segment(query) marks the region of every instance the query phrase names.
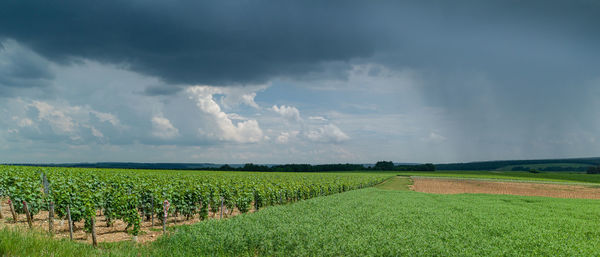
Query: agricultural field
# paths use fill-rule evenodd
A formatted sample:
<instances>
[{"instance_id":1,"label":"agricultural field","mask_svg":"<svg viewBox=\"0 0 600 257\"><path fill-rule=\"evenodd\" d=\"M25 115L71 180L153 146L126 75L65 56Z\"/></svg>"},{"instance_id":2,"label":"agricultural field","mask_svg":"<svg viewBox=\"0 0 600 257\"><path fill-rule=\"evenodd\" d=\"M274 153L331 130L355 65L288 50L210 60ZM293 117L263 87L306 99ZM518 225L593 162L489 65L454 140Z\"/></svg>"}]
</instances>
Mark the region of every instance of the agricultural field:
<instances>
[{"instance_id":1,"label":"agricultural field","mask_svg":"<svg viewBox=\"0 0 600 257\"><path fill-rule=\"evenodd\" d=\"M315 199L288 206L278 206L263 212L231 219L226 222L208 222L185 227L169 237L159 239L153 247L158 255L171 253L178 256L220 255L239 256L452 256L594 256L600 253L599 221L600 215L600 202L592 200L492 195L444 195L370 188Z\"/></svg>"},{"instance_id":2,"label":"agricultural field","mask_svg":"<svg viewBox=\"0 0 600 257\"><path fill-rule=\"evenodd\" d=\"M254 213L256 197L251 200L246 214L239 210L237 204L244 190L232 190L230 208L239 213L222 220L218 218L220 210L212 211L209 201L207 218L201 222L202 201L196 202L192 222L185 223L186 212L173 201L168 216L179 216L179 224L167 228L166 236L158 234L154 239L136 243L129 239L118 242L102 242L95 248L81 240L56 239L47 235L43 226L30 231L23 221L17 230L9 224L0 230L0 255L109 256L594 256L600 254L600 202L595 199L565 199L548 197L490 194L457 192L458 194L415 192L423 180L435 180L437 184L452 181L481 184L480 188L489 188L510 178L521 182L508 182L526 187L535 186L540 188L574 186L568 190L597 190L599 185L587 180L586 174L572 174L568 177L555 177L549 173L541 180L532 180L527 173L510 173L463 172L464 178L458 179L460 172L441 172L437 177L415 176L393 176L399 173L360 173L356 172L334 173L267 173L231 172L103 170L59 169L53 176L71 174L116 182L155 180L175 188L164 194L172 198L180 191L178 185L218 185L216 192L224 192L226 188L255 188L259 185L278 188L275 192L286 191L282 188L293 188L290 194L265 194L266 203ZM299 188L312 188L316 185L338 188L322 194L301 194ZM103 225L106 218L101 205L96 211L96 219ZM137 209L139 219L146 220L140 203ZM20 172L35 173L33 168L19 168ZM443 184L442 188L451 189L457 184ZM172 179L163 180L166 171ZM143 238L143 225L139 237ZM134 190L138 190L134 185L128 184ZM158 187L163 184L149 183ZM503 190L514 190L511 186ZM154 228L160 232L161 226ZM476 175L480 178L467 178ZM10 222L10 216L4 220Z\"/></svg>"},{"instance_id":3,"label":"agricultural field","mask_svg":"<svg viewBox=\"0 0 600 257\"><path fill-rule=\"evenodd\" d=\"M534 182L522 182L524 181L514 182L496 181L477 179L438 178L418 177L412 177L413 183L411 187L414 191L427 193L448 194L478 193L493 194L506 194L528 196L543 196L561 198L598 199L600 199L600 185L594 184L570 184L566 183Z\"/></svg>"},{"instance_id":4,"label":"agricultural field","mask_svg":"<svg viewBox=\"0 0 600 257\"><path fill-rule=\"evenodd\" d=\"M516 171L460 171L453 171L417 172L399 172L394 174L405 176L431 177L450 178L471 178L480 179L503 180L526 181L554 182L573 183L584 183L589 184L600 183L600 176L593 174L587 174L580 172L547 172L535 173Z\"/></svg>"},{"instance_id":5,"label":"agricultural field","mask_svg":"<svg viewBox=\"0 0 600 257\"><path fill-rule=\"evenodd\" d=\"M308 173L262 173L240 172L172 171L84 169L68 168L46 168L5 166L0 168L0 213L4 218L0 225L8 226L15 225L34 227L56 233L58 237L71 237L77 240L95 243L127 240L148 241L156 239L168 225L188 224L212 218L223 218L259 210L267 206L285 204L320 196L343 192L375 185L392 176L387 174L333 173L322 174Z\"/></svg>"},{"instance_id":6,"label":"agricultural field","mask_svg":"<svg viewBox=\"0 0 600 257\"><path fill-rule=\"evenodd\" d=\"M86 1L0 0L0 257L28 256L153 256L283 256L351 256L600 256L600 34L600 0L550 1L463 0L453 1L304 1L300 0L222 1Z\"/></svg>"}]
</instances>

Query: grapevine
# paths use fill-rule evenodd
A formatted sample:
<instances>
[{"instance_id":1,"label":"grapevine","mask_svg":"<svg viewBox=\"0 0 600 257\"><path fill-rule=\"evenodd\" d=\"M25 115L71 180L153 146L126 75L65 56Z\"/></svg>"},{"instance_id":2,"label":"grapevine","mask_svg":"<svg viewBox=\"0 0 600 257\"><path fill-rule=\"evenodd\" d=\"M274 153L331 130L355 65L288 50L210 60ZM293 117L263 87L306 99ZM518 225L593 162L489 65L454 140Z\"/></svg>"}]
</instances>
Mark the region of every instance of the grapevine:
<instances>
[{"instance_id":1,"label":"grapevine","mask_svg":"<svg viewBox=\"0 0 600 257\"><path fill-rule=\"evenodd\" d=\"M84 230L90 232L97 216L101 212L109 226L116 220L121 220L127 224L127 232L135 236L139 235L141 219L157 219L161 224L164 218L163 202L169 202L168 215L192 220L197 216L199 220L206 220L211 212L213 217L218 211L230 216L235 209L244 214L253 209L257 211L267 206L294 202L371 186L387 179L390 175L355 173L278 173L182 171L118 170L101 169L24 167L16 166L0 166L0 199L12 200L16 212L22 215L24 211L22 202L26 202L31 216L48 209L49 202L53 202L55 214L58 218L65 219L69 207L73 222L84 221ZM42 172L47 178L51 193L45 194L41 176ZM221 209L222 203L227 211Z\"/></svg>"}]
</instances>

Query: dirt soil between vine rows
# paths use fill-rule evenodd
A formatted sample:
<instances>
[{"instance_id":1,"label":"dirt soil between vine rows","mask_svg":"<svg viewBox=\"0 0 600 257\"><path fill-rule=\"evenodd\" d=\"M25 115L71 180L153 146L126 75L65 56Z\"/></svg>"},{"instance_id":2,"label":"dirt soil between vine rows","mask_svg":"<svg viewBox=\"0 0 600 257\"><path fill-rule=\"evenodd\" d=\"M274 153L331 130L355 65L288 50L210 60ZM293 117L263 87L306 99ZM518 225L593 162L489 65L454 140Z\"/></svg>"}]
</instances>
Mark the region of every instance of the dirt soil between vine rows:
<instances>
[{"instance_id":1,"label":"dirt soil between vine rows","mask_svg":"<svg viewBox=\"0 0 600 257\"><path fill-rule=\"evenodd\" d=\"M595 199L600 199L600 185L580 185L558 184L544 183L522 182L508 182L479 180L459 179L432 178L416 177L412 177L413 183L411 189L418 192L445 194L478 193L493 194L502 194L532 196L540 196L560 198L572 198Z\"/></svg>"},{"instance_id":2,"label":"dirt soil between vine rows","mask_svg":"<svg viewBox=\"0 0 600 257\"><path fill-rule=\"evenodd\" d=\"M111 227L106 227L106 218L98 213L96 219L96 233L98 242L113 242L124 241L133 239L132 235L125 233L126 223L120 220L116 220ZM142 219L140 232L138 236L137 241L141 243L145 243L153 241L163 234L162 229L162 223L155 216L155 224L153 227L151 220L146 222L145 218ZM17 214L17 220L16 224L13 220L8 203L8 199L0 199L1 209L3 219L0 219L0 228L7 227L19 227L25 229L29 228L25 214ZM79 222L74 222L75 227L73 235L74 240L82 242L92 243L92 235L83 231L84 221ZM48 211L42 211L34 215L33 228L42 231L48 231ZM69 238L69 229L67 220L54 219L54 229L56 238ZM189 224L200 222L198 214L189 220L182 216L176 217L169 216L167 220L167 227L178 225ZM220 219L220 212L216 213L209 212L209 219ZM241 214L236 208L231 215L224 215L224 218L232 217ZM254 212L253 209L248 212Z\"/></svg>"}]
</instances>

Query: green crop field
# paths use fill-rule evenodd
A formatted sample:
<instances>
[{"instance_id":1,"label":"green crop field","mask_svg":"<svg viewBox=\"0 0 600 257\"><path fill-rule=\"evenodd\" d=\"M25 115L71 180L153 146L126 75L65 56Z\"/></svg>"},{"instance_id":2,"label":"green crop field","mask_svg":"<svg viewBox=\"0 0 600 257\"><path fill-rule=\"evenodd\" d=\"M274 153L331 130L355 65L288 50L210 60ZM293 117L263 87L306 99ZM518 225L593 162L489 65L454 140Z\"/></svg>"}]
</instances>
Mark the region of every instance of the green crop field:
<instances>
[{"instance_id":1,"label":"green crop field","mask_svg":"<svg viewBox=\"0 0 600 257\"><path fill-rule=\"evenodd\" d=\"M411 180L406 177L396 176L387 180L382 183L375 186L375 187L380 189L395 190L409 190L409 185L413 184L412 183L412 180Z\"/></svg>"},{"instance_id":2,"label":"green crop field","mask_svg":"<svg viewBox=\"0 0 600 257\"><path fill-rule=\"evenodd\" d=\"M295 256L470 256L591 256L600 254L600 202L593 200L572 200L531 197L486 195L442 195L426 194L407 191L394 191L375 189L365 189L332 196L318 198L292 205L272 208L264 212L232 219L225 222L207 222L183 228L172 236L160 240L153 246L159 255L171 253L175 255L212 255L253 256L258 255Z\"/></svg>"},{"instance_id":3,"label":"green crop field","mask_svg":"<svg viewBox=\"0 0 600 257\"><path fill-rule=\"evenodd\" d=\"M52 168L0 166L0 198L8 198L13 219L17 219L19 214L24 214L29 223L39 211L46 210L49 214L56 214L59 219L85 222L85 230L95 236L96 220L97 213L102 213L109 228L117 219L127 223L126 230L134 236L139 235L141 218L163 220L169 216L183 216L188 220L197 218L202 221L208 218L209 213L223 212L225 207L231 214L235 210L245 214L252 209L258 210L266 206L289 203L314 197L338 193L370 186L380 183L391 176L386 174L336 173L268 173L233 172L172 171L117 170L100 169Z\"/></svg>"},{"instance_id":4,"label":"green crop field","mask_svg":"<svg viewBox=\"0 0 600 257\"><path fill-rule=\"evenodd\" d=\"M56 254L83 253L87 255L125 255L136 254L158 256L471 256L592 256L600 254L600 201L493 195L440 195L369 188L302 201L291 205L271 207L257 213L235 217L224 221L213 220L179 228L172 234L146 246L114 245L106 249L97 250L77 244L62 241L53 243L52 249L65 250ZM0 239L28 246L45 238L40 236L0 231ZM15 247L0 243L0 253L10 255Z\"/></svg>"},{"instance_id":5,"label":"green crop field","mask_svg":"<svg viewBox=\"0 0 600 257\"><path fill-rule=\"evenodd\" d=\"M234 190L238 180L248 187L260 185L281 188L295 188L285 202L276 202L258 212L244 214L223 220L211 219L190 225L171 227L168 234L151 243L141 244L128 241L116 243L101 243L97 249L86 243L52 239L42 231L10 228L0 229L0 255L17 256L277 256L595 256L600 255L600 201L594 200L476 194L444 195L422 193L406 190L411 181L406 177L394 177L374 187L352 190L337 189L331 194L302 195L302 188L314 185L340 185L340 179L353 183L360 181L379 181L390 177L390 173L286 173L207 172L108 170L62 169L53 176L75 173L80 176L124 183L137 190L132 184L154 179L173 185L169 197L178 194L180 184L220 185L218 192L226 192L225 188L233 187L231 197L242 197L244 190ZM567 174L564 178L551 173L541 177L530 177L537 174L512 172L506 173L462 172L463 177L490 178L541 179L547 181L596 182L595 178L581 174ZM461 177L461 172L414 172L419 175ZM177 179L166 182L161 178L165 172ZM194 211L202 208L201 202L195 202ZM140 216L144 215L141 203L137 210ZM24 168L21 172L30 173L36 169ZM38 176L31 175L32 182Z\"/></svg>"}]
</instances>

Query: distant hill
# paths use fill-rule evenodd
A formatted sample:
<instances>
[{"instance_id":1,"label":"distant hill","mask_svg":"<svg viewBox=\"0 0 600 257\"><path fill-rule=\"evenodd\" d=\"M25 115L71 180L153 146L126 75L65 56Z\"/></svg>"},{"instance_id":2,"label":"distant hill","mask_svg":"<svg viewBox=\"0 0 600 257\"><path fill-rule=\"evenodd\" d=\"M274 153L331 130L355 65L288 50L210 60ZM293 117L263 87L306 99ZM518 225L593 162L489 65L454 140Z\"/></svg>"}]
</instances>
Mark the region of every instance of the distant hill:
<instances>
[{"instance_id":1,"label":"distant hill","mask_svg":"<svg viewBox=\"0 0 600 257\"><path fill-rule=\"evenodd\" d=\"M578 158L556 159L519 160L484 161L480 162L436 164L435 163L436 170L515 170L528 170L533 169L541 171L585 171L590 166L595 166L600 165L600 157L594 157L590 158Z\"/></svg>"},{"instance_id":2,"label":"distant hill","mask_svg":"<svg viewBox=\"0 0 600 257\"><path fill-rule=\"evenodd\" d=\"M45 167L62 167L85 168L109 168L132 169L150 169L173 170L239 170L262 171L325 171L343 171L354 170L373 169L376 164L319 164L315 165L305 164L233 164L197 163L147 163L125 162L100 162L96 163L50 163L42 164L18 163L4 164L7 165L34 166ZM410 169L419 166L419 163L392 163L398 168Z\"/></svg>"},{"instance_id":3,"label":"distant hill","mask_svg":"<svg viewBox=\"0 0 600 257\"><path fill-rule=\"evenodd\" d=\"M511 171L527 171L531 170L544 171L585 171L591 166L596 166L600 165L600 157L594 157L592 158L545 159L527 160L507 160L455 163L435 164L435 170L488 170ZM97 163L61 163L39 164L29 164L25 163L17 164L6 164L10 165L36 166L51 167L68 167L91 168L112 168L135 169L153 169L176 170L188 170L219 169L224 164L206 163L147 163L125 162L99 162ZM356 169L361 169L360 165L366 169L373 168L375 164L356 164ZM228 166L234 169L241 169L246 164L228 164ZM277 166L288 166L291 164L259 164L270 168ZM419 165L419 163L393 163L397 166L404 166ZM327 164L315 166L326 166Z\"/></svg>"},{"instance_id":4,"label":"distant hill","mask_svg":"<svg viewBox=\"0 0 600 257\"><path fill-rule=\"evenodd\" d=\"M100 162L96 163L65 163L37 164L8 164L11 165L34 166L47 167L66 167L89 168L111 168L134 169L152 169L191 170L211 168L217 168L221 166L220 164L206 163L146 163L124 162ZM240 167L244 165L240 164L232 164L229 166L236 167Z\"/></svg>"}]
</instances>

